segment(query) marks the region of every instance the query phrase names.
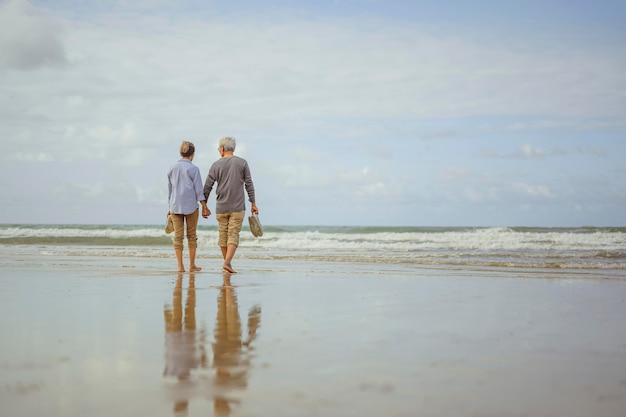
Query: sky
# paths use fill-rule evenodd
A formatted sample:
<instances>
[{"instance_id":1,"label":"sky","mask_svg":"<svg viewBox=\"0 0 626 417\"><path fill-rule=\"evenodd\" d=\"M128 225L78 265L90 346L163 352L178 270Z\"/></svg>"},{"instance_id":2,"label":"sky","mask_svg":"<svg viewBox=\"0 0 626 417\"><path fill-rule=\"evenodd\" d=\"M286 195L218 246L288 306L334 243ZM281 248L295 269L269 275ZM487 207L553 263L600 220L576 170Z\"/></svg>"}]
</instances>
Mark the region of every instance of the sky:
<instances>
[{"instance_id":1,"label":"sky","mask_svg":"<svg viewBox=\"0 0 626 417\"><path fill-rule=\"evenodd\" d=\"M477 1L326 0L294 1L246 0L0 0L0 223L93 224L164 224L167 211L167 171L178 159L180 142L188 139L196 144L195 162L204 178L216 158L218 138L232 135L238 140L235 154L249 161L263 225L466 226L626 226L626 47L626 3L622 1ZM215 225L214 217L199 224ZM213 194L208 207L216 207Z\"/></svg>"}]
</instances>

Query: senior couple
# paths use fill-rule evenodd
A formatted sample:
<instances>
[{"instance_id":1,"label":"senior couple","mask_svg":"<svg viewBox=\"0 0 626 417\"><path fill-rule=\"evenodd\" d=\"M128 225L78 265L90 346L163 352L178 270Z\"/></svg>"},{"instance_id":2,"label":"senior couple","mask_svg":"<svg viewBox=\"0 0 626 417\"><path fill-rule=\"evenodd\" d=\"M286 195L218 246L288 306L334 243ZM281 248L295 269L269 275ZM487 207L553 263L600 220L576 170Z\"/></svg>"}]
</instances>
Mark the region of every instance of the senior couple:
<instances>
[{"instance_id":1,"label":"senior couple","mask_svg":"<svg viewBox=\"0 0 626 417\"><path fill-rule=\"evenodd\" d=\"M181 159L173 165L168 173L168 199L169 209L168 214L172 217L174 228L174 248L178 264L178 272L185 272L183 261L183 239L186 231L189 253L189 264L190 272L201 271L200 267L195 264L197 244L197 228L199 213L198 203L202 204L202 218L208 218L211 213L207 205L208 198L216 182L216 214L219 231L218 243L224 260L223 270L232 273L236 272L232 267L231 263L239 243L239 236L245 215L245 200L244 187L251 205L251 213L258 214L255 198L254 188L249 167L246 160L234 155L236 140L231 137L220 138L218 150L221 157L211 166L203 187L199 169L192 163L195 153L195 148L192 142L183 141L180 148Z\"/></svg>"}]
</instances>

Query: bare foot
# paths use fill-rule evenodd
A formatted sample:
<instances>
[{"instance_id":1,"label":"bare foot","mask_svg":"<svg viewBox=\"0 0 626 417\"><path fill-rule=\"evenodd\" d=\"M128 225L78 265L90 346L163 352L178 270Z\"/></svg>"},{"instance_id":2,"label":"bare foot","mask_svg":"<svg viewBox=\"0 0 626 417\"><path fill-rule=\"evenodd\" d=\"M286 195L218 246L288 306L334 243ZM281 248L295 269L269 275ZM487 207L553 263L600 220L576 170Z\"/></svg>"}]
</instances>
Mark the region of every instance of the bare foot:
<instances>
[{"instance_id":1,"label":"bare foot","mask_svg":"<svg viewBox=\"0 0 626 417\"><path fill-rule=\"evenodd\" d=\"M180 265L177 272L182 273L180 272L185 272L185 268L181 266Z\"/></svg>"},{"instance_id":2,"label":"bare foot","mask_svg":"<svg viewBox=\"0 0 626 417\"><path fill-rule=\"evenodd\" d=\"M197 272L202 270L202 268L195 265L191 266L190 267L190 272Z\"/></svg>"},{"instance_id":3,"label":"bare foot","mask_svg":"<svg viewBox=\"0 0 626 417\"><path fill-rule=\"evenodd\" d=\"M223 266L223 270L232 273L236 273L236 272L232 267L230 264L224 264Z\"/></svg>"}]
</instances>

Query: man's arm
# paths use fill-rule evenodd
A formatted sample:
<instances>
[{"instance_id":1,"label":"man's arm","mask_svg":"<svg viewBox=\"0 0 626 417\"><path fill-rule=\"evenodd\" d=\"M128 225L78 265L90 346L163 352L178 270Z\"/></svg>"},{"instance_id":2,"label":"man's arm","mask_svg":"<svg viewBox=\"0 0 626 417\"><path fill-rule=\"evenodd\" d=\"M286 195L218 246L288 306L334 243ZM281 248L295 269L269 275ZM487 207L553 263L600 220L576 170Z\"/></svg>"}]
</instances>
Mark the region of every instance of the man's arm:
<instances>
[{"instance_id":1,"label":"man's arm","mask_svg":"<svg viewBox=\"0 0 626 417\"><path fill-rule=\"evenodd\" d=\"M209 196L215 182L215 178L213 170L213 167L211 167L205 181L204 186L204 192L205 202L208 202Z\"/></svg>"},{"instance_id":2,"label":"man's arm","mask_svg":"<svg viewBox=\"0 0 626 417\"><path fill-rule=\"evenodd\" d=\"M255 199L255 192L250 170L247 161L244 166L244 185L248 195L249 200L252 204L253 210L256 208Z\"/></svg>"}]
</instances>

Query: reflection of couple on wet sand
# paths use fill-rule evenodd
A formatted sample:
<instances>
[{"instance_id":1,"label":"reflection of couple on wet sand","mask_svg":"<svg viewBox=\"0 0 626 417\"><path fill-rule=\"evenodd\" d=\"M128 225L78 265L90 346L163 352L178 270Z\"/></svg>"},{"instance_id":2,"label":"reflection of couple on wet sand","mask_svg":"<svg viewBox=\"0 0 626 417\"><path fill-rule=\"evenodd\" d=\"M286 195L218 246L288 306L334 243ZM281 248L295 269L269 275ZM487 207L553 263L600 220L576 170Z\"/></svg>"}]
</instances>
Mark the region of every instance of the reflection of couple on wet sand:
<instances>
[{"instance_id":1,"label":"reflection of couple on wet sand","mask_svg":"<svg viewBox=\"0 0 626 417\"><path fill-rule=\"evenodd\" d=\"M182 274L179 274L173 293L173 301L171 306L166 305L164 311L166 338L166 360L164 377L176 377L180 388L192 387L201 380L209 380L209 392L202 392L203 396L212 396L215 414L221 416L230 415L232 405L239 401L230 395L236 390L246 388L250 361L249 352L259 326L261 310L259 306L252 307L248 314L247 337L244 341L235 288L230 285L230 273L224 272L224 281L217 300L217 313L212 346L213 352L213 363L209 365L206 353L206 332L204 328L196 331L195 306L196 302L195 291L195 275L190 274L185 307L183 312L182 281ZM173 411L175 415L187 415L191 390L181 389L176 397ZM202 370L215 369L213 374Z\"/></svg>"}]
</instances>

